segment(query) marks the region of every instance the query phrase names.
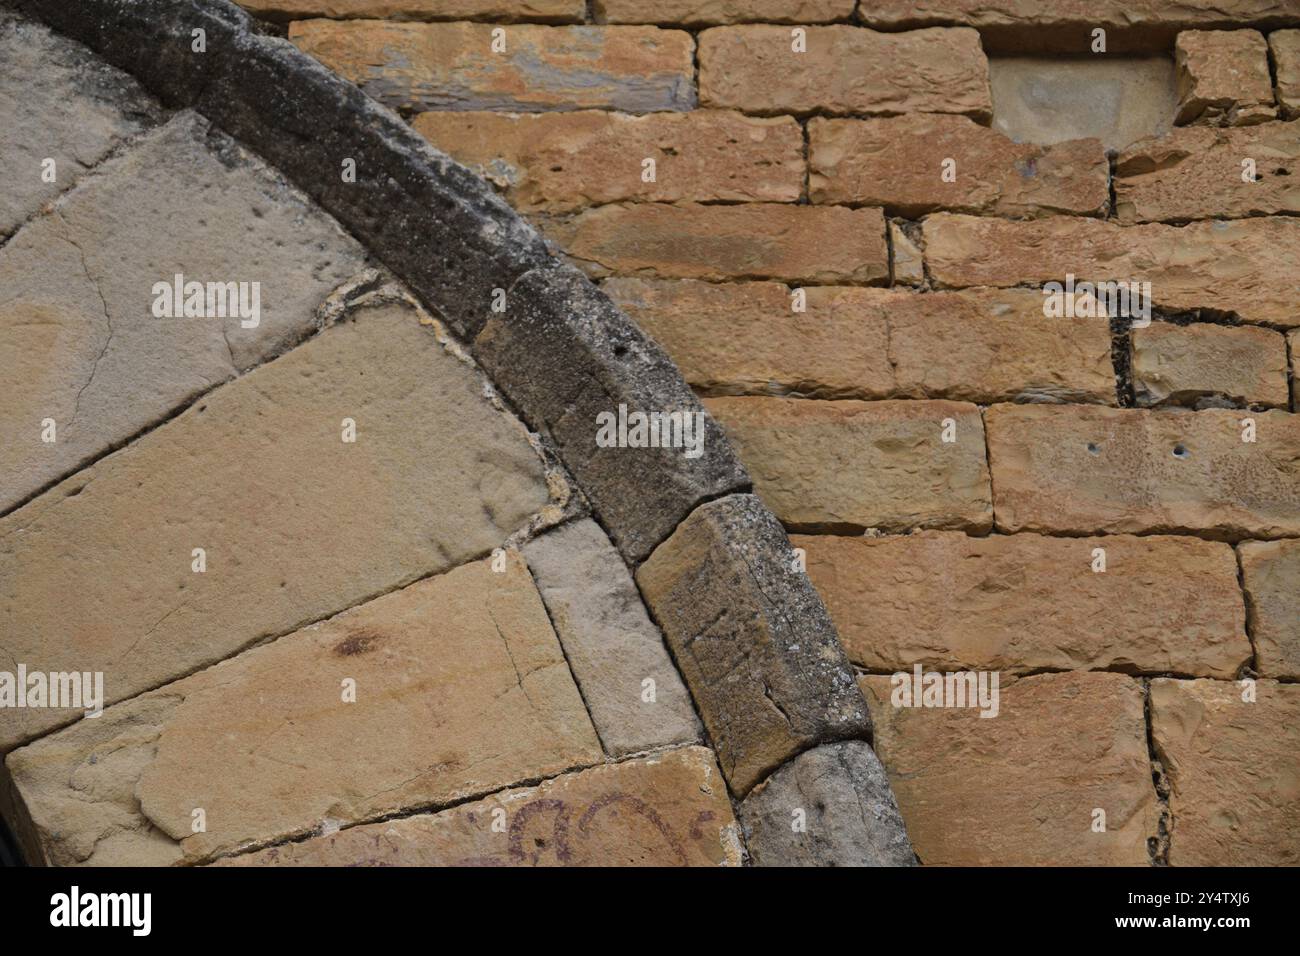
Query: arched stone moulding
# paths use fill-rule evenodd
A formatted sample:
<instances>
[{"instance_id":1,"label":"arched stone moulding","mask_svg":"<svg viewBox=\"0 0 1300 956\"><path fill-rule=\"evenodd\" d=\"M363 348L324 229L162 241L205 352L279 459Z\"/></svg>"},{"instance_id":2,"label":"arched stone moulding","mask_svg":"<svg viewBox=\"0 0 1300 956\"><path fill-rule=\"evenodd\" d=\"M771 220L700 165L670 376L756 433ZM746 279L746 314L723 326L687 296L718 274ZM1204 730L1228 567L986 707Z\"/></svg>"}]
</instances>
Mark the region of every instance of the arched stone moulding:
<instances>
[{"instance_id":1,"label":"arched stone moulding","mask_svg":"<svg viewBox=\"0 0 1300 956\"><path fill-rule=\"evenodd\" d=\"M664 352L478 177L435 149L393 113L224 0L0 0L0 4L45 23L132 75L167 106L192 108L272 164L341 223L463 341L526 422L551 442L634 575L689 687L738 806L753 861L760 864L910 864L914 859L886 779L871 749L867 709L823 603L799 568L781 524L750 492L750 480L717 423L709 418ZM595 416L622 406L633 410L699 412L707 425L702 455L689 459L678 449L597 448ZM806 831L791 826L792 805L807 812ZM340 172L346 159L355 161L356 181L345 181ZM505 311L490 309L496 289L505 291ZM195 30L204 30L205 52L194 51Z\"/></svg>"}]
</instances>

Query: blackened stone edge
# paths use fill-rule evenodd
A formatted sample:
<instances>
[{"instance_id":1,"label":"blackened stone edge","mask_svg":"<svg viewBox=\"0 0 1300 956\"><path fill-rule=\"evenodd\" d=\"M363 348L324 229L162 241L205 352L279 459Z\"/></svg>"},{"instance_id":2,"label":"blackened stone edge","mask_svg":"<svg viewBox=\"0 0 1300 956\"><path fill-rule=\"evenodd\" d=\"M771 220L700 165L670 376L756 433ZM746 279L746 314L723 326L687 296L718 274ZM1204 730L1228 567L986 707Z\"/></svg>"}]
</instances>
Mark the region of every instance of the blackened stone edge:
<instances>
[{"instance_id":1,"label":"blackened stone edge","mask_svg":"<svg viewBox=\"0 0 1300 956\"><path fill-rule=\"evenodd\" d=\"M272 164L343 225L461 338L528 424L551 440L632 571L701 505L751 488L749 478L722 431L696 399L667 355L578 270L570 265L481 178L431 146L403 120L290 43L266 32L243 10L227 0L0 0L6 6L76 40L136 79L170 108L192 108ZM595 422L571 414L601 406L615 412L620 401L633 410L697 412L704 418L707 438L702 456L688 460L679 449L642 449L655 454L612 454L595 446ZM491 304L497 289L506 289L506 312L493 314ZM825 608L809 584L814 619L826 618ZM343 160L355 160L355 181L343 181ZM807 603L780 610L783 615L810 613ZM736 541L740 551L763 551L756 541ZM203 30L204 52L193 50L197 30Z\"/></svg>"}]
</instances>

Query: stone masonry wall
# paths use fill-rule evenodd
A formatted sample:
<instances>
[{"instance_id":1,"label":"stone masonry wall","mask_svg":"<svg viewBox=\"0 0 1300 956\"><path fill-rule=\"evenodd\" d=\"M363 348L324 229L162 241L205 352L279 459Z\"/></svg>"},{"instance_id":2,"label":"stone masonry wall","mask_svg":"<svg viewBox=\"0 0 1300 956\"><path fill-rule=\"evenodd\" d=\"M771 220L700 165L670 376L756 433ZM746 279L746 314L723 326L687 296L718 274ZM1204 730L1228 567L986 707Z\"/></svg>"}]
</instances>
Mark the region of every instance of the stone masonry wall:
<instances>
[{"instance_id":1,"label":"stone masonry wall","mask_svg":"<svg viewBox=\"0 0 1300 956\"><path fill-rule=\"evenodd\" d=\"M733 1L729 2L317 0L244 0L295 44L403 115L430 143L484 175L665 348L734 442L759 496L792 533L839 632L872 711L875 745L922 863L1300 863L1300 687L1300 437L1294 365L1300 333L1295 261L1300 245L1300 7L1288 0L1162 3ZM998 715L987 720L974 708L900 706L893 674L916 669L999 677ZM1086 292L1049 301L1044 285L1076 281L1149 283L1150 314L1107 315Z\"/></svg>"}]
</instances>

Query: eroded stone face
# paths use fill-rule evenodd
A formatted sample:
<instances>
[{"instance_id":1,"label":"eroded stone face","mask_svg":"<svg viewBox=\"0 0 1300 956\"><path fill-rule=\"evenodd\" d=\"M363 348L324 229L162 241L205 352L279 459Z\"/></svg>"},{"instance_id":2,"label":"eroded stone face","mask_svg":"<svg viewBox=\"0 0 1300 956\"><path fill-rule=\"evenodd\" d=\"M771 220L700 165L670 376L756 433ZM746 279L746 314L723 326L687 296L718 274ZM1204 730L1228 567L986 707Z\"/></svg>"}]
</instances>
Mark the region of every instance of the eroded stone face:
<instances>
[{"instance_id":1,"label":"eroded stone face","mask_svg":"<svg viewBox=\"0 0 1300 956\"><path fill-rule=\"evenodd\" d=\"M686 25L697 25L747 22L803 24L848 19L854 12L855 0L659 0L651 5L638 0L595 0L594 11L609 23L680 23Z\"/></svg>"},{"instance_id":2,"label":"eroded stone face","mask_svg":"<svg viewBox=\"0 0 1300 956\"><path fill-rule=\"evenodd\" d=\"M1227 327L1204 323L1183 326L1166 323L1155 323L1132 331L1132 375L1137 402L1141 405L1189 405L1223 403L1259 405L1286 409L1288 405L1286 341L1281 334L1272 330L1246 327Z\"/></svg>"},{"instance_id":3,"label":"eroded stone face","mask_svg":"<svg viewBox=\"0 0 1300 956\"><path fill-rule=\"evenodd\" d=\"M1268 46L1262 34L1255 30L1194 30L1180 33L1175 48L1179 95L1177 123L1185 124L1244 126L1275 119L1272 85L1268 61Z\"/></svg>"},{"instance_id":4,"label":"eroded stone face","mask_svg":"<svg viewBox=\"0 0 1300 956\"><path fill-rule=\"evenodd\" d=\"M437 805L601 760L600 746L523 560L513 554L500 574L485 560L411 585L128 702L10 754L5 767L34 825L29 838L51 865L146 865L191 861L418 806ZM193 832L194 811L202 809L205 832Z\"/></svg>"},{"instance_id":5,"label":"eroded stone face","mask_svg":"<svg viewBox=\"0 0 1300 956\"><path fill-rule=\"evenodd\" d=\"M1256 681L1253 701L1243 701L1243 687L1237 683L1205 680L1187 681L1160 679L1151 681L1152 739L1169 781L1170 835L1169 864L1176 866L1285 866L1300 863L1300 798L1297 794L1295 756L1300 744L1300 687L1269 680Z\"/></svg>"},{"instance_id":6,"label":"eroded stone face","mask_svg":"<svg viewBox=\"0 0 1300 956\"><path fill-rule=\"evenodd\" d=\"M264 637L282 634L397 586L483 555L550 503L543 466L522 425L486 400L479 372L443 347L416 311L402 303L364 308L278 359L209 395L181 415L0 520L0 629L7 658L34 671L103 671L108 702L121 700L220 660ZM0 749L78 717L77 710L0 709ZM348 419L356 424L356 441L343 441Z\"/></svg>"},{"instance_id":7,"label":"eroded stone face","mask_svg":"<svg viewBox=\"0 0 1300 956\"><path fill-rule=\"evenodd\" d=\"M562 775L534 787L507 791L445 811L366 825L221 861L220 865L263 866L737 866L742 853L725 785L708 748L692 747Z\"/></svg>"},{"instance_id":8,"label":"eroded stone face","mask_svg":"<svg viewBox=\"0 0 1300 956\"><path fill-rule=\"evenodd\" d=\"M946 670L1125 670L1152 673L1176 673L1231 679L1252 659L1234 556L1229 545L1182 537L1113 535L1089 538L1057 538L1024 533L980 538L953 532L922 531L895 537L796 536L791 543L806 550L809 577L825 601L851 661L871 671L911 671L914 664Z\"/></svg>"},{"instance_id":9,"label":"eroded stone face","mask_svg":"<svg viewBox=\"0 0 1300 956\"><path fill-rule=\"evenodd\" d=\"M360 18L369 19L425 19L454 20L480 18L487 19L517 19L553 22L578 22L585 14L584 0L440 0L433 6L426 0L238 0L238 4L256 16L271 19L319 17L334 19Z\"/></svg>"},{"instance_id":10,"label":"eroded stone face","mask_svg":"<svg viewBox=\"0 0 1300 956\"><path fill-rule=\"evenodd\" d=\"M987 530L993 521L982 423L977 406L955 402L854 401L816 402L790 398L709 398L704 403L728 433L753 480L755 491L788 528L803 530L899 530L930 527ZM943 441L947 429L956 440Z\"/></svg>"},{"instance_id":11,"label":"eroded stone face","mask_svg":"<svg viewBox=\"0 0 1300 956\"><path fill-rule=\"evenodd\" d=\"M1113 673L1073 673L1037 675L1001 685L998 716L983 719L978 709L894 707L889 676L865 676L860 679L872 713L876 745L919 860L926 865L1149 865L1147 839L1156 836L1159 811L1151 774L1140 681ZM1105 812L1105 832L1094 831L1097 809Z\"/></svg>"},{"instance_id":12,"label":"eroded stone face","mask_svg":"<svg viewBox=\"0 0 1300 956\"><path fill-rule=\"evenodd\" d=\"M1300 542L1293 540L1268 542L1243 542L1238 548L1252 636L1255 648L1257 670L1265 677L1295 679L1300 677Z\"/></svg>"},{"instance_id":13,"label":"eroded stone face","mask_svg":"<svg viewBox=\"0 0 1300 956\"><path fill-rule=\"evenodd\" d=\"M1287 119L1293 119L1300 115L1300 30L1277 30L1269 34L1268 41L1276 71L1276 91L1281 115Z\"/></svg>"}]
</instances>

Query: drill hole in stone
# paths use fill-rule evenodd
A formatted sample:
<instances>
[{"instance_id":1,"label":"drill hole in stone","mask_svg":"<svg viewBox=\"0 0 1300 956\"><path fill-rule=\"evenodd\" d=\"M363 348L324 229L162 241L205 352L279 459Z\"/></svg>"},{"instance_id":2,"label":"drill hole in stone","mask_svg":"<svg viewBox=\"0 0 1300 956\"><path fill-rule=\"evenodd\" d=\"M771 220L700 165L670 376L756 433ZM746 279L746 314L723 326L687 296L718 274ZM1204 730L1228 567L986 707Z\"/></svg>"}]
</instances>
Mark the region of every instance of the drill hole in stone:
<instances>
[{"instance_id":1,"label":"drill hole in stone","mask_svg":"<svg viewBox=\"0 0 1300 956\"><path fill-rule=\"evenodd\" d=\"M1095 443L1089 442L1086 447L1088 452L1093 455L1099 454L1100 450L1099 446Z\"/></svg>"},{"instance_id":2,"label":"drill hole in stone","mask_svg":"<svg viewBox=\"0 0 1300 956\"><path fill-rule=\"evenodd\" d=\"M1178 443L1174 447L1172 452L1173 456L1180 459L1184 459L1188 458L1190 454L1187 448L1182 443Z\"/></svg>"}]
</instances>

